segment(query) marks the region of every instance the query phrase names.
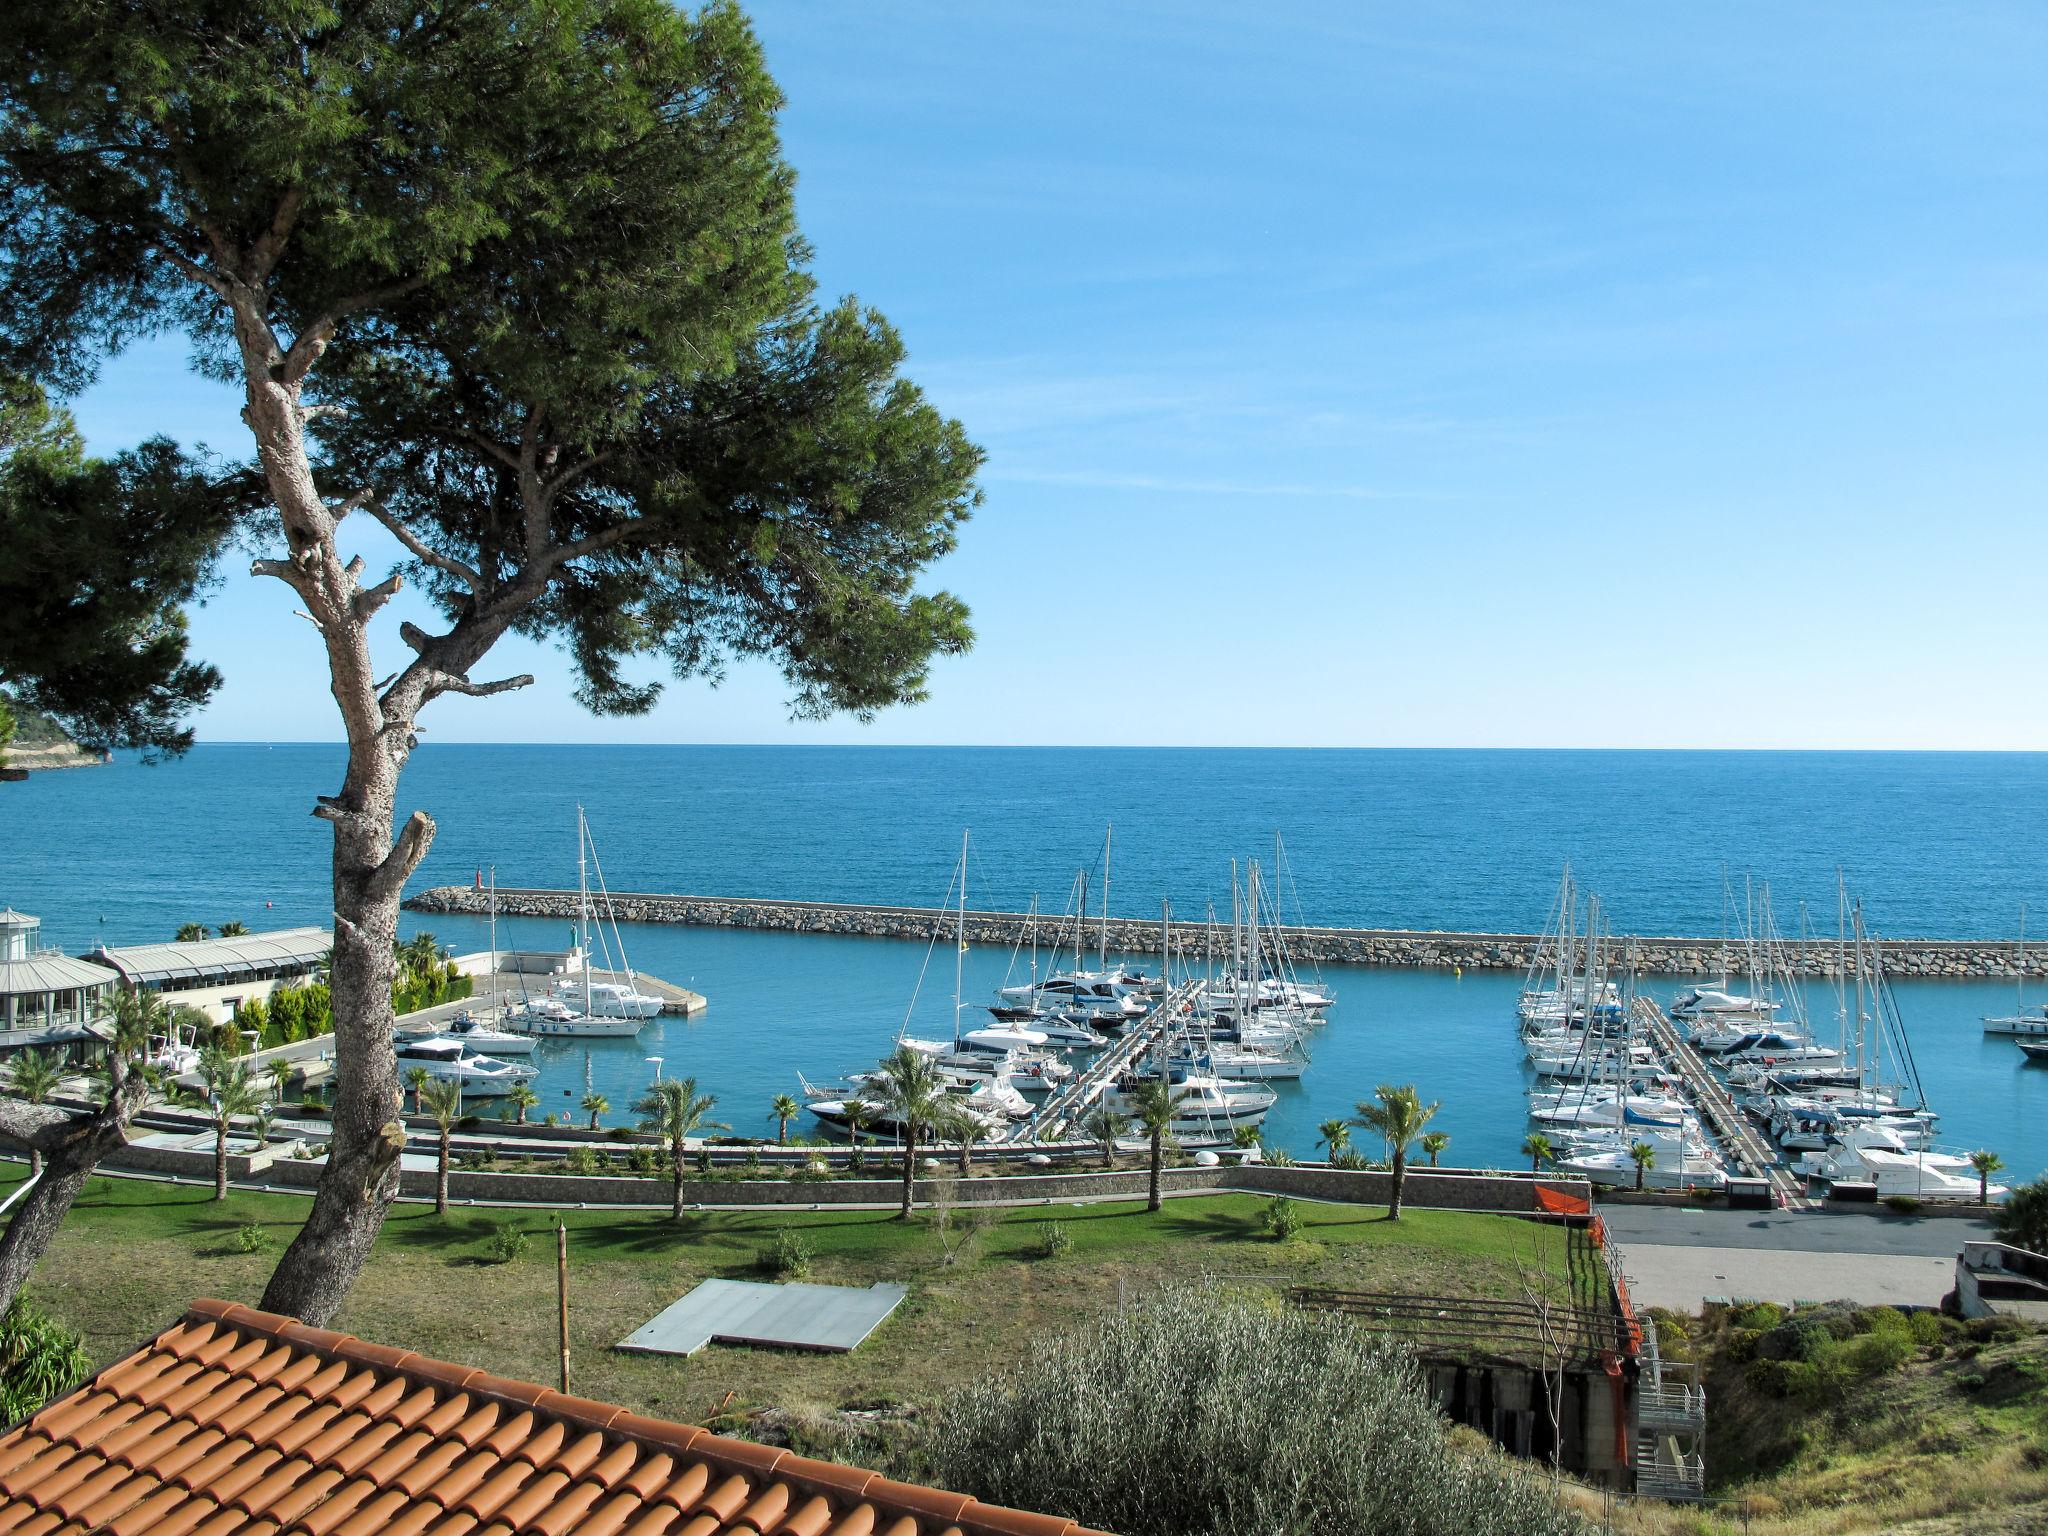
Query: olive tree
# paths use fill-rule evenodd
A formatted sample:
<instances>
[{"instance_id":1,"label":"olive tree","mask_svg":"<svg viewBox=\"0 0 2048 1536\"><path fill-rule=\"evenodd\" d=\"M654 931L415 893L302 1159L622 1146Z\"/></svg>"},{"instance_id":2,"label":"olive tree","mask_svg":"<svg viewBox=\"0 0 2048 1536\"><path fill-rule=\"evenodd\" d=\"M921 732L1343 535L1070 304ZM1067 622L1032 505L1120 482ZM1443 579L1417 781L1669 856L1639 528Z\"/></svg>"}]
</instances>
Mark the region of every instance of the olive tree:
<instances>
[{"instance_id":1,"label":"olive tree","mask_svg":"<svg viewBox=\"0 0 2048 1536\"><path fill-rule=\"evenodd\" d=\"M532 680L478 674L508 632L561 643L575 664L581 703L602 714L646 711L661 691L649 662L715 681L732 661L763 657L785 674L796 714L871 713L924 696L931 660L970 643L964 606L916 584L977 499L978 450L899 373L904 348L883 317L851 300L817 302L774 122L781 100L744 16L727 2L682 12L658 0L510 0L490 6L373 0L332 9L279 0L120 9L52 0L0 28L0 368L72 388L129 337L171 329L191 336L199 366L240 391L260 509L243 522L268 550L251 565L317 633L348 751L342 781L311 810L332 824L334 945L330 970L339 1076L328 1161L307 1223L280 1261L262 1304L319 1323L334 1316L395 1197L403 1129L391 1042L397 904L436 831L428 813L397 814L399 784L427 707L444 695L493 696ZM410 617L386 608L411 583Z\"/></svg>"},{"instance_id":2,"label":"olive tree","mask_svg":"<svg viewBox=\"0 0 2048 1536\"><path fill-rule=\"evenodd\" d=\"M993 1503L1030 1507L1127 1536L1218 1536L1245 1531L1297 1536L1400 1532L1408 1536L1564 1536L1585 1527L1504 1458L1459 1449L1402 1346L1339 1318L1188 1287L1145 1297L1087 1331L1046 1341L1006 1371L988 1371L940 1401L925 1417L924 1473L942 1485Z\"/></svg>"}]
</instances>

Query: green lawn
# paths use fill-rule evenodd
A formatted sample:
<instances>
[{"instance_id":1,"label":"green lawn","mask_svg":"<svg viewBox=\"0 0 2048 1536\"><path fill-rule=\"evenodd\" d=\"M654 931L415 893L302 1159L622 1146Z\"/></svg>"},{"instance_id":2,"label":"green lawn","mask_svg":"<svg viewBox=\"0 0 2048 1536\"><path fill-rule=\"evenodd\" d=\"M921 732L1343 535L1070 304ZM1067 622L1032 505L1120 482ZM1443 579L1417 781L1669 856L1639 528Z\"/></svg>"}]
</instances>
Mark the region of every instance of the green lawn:
<instances>
[{"instance_id":1,"label":"green lawn","mask_svg":"<svg viewBox=\"0 0 2048 1536\"><path fill-rule=\"evenodd\" d=\"M689 1212L679 1223L658 1212L561 1211L570 1232L573 1390L672 1418L699 1419L726 1399L803 1407L885 1397L914 1401L1025 1355L1039 1333L1078 1327L1125 1295L1174 1281L1243 1284L1311 1283L1426 1294L1520 1294L1525 1273L1561 1284L1562 1245L1554 1233L1509 1217L1416 1211L1391 1224L1378 1209L1303 1204L1300 1237L1276 1244L1260 1230L1261 1197L1234 1195L1171 1200L1156 1217L1138 1203L1009 1208L951 1262L926 1218L906 1224L881 1211ZM170 1323L196 1295L256 1303L272 1263L307 1208L301 1198L236 1193L217 1205L206 1189L106 1178L90 1183L30 1286L35 1297L84 1335L96 1360L105 1364ZM556 1368L552 1212L455 1208L444 1221L427 1206L399 1205L337 1326L364 1337L474 1364L503 1375L551 1382ZM756 1256L780 1230L801 1231L817 1253L810 1279L826 1282L908 1281L911 1297L859 1352L837 1355L713 1346L686 1362L618 1354L609 1347L706 1276L757 1277ZM488 1262L487 1240L507 1224L533 1233L524 1255L508 1265ZM1045 1223L1057 1220L1072 1234L1073 1250L1059 1259L1035 1258ZM266 1230L269 1252L240 1252L236 1233L252 1223ZM0 1194L22 1176L20 1166L0 1164Z\"/></svg>"}]
</instances>

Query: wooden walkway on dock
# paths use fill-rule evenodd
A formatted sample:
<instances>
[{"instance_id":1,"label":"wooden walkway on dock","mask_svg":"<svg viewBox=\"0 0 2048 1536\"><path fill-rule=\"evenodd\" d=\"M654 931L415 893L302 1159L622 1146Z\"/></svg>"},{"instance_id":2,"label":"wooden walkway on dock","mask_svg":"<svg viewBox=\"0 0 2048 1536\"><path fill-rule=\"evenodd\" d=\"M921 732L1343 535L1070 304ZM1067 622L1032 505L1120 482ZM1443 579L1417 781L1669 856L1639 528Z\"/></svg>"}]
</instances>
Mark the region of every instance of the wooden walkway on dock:
<instances>
[{"instance_id":1,"label":"wooden walkway on dock","mask_svg":"<svg viewBox=\"0 0 2048 1536\"><path fill-rule=\"evenodd\" d=\"M1744 1176L1768 1181L1786 1209L1803 1209L1809 1204L1802 1185L1739 1107L1696 1049L1687 1042L1655 1003L1639 996L1634 1004L1638 1029L1649 1040L1667 1070L1682 1076L1702 1119Z\"/></svg>"},{"instance_id":2,"label":"wooden walkway on dock","mask_svg":"<svg viewBox=\"0 0 2048 1536\"><path fill-rule=\"evenodd\" d=\"M1193 979L1172 990L1144 1017L1133 1022L1112 1046L1049 1099L1030 1120L1018 1128L1013 1139L1057 1140L1079 1124L1090 1106L1114 1083L1118 1075L1133 1066L1174 1024L1187 1018L1207 982Z\"/></svg>"}]
</instances>

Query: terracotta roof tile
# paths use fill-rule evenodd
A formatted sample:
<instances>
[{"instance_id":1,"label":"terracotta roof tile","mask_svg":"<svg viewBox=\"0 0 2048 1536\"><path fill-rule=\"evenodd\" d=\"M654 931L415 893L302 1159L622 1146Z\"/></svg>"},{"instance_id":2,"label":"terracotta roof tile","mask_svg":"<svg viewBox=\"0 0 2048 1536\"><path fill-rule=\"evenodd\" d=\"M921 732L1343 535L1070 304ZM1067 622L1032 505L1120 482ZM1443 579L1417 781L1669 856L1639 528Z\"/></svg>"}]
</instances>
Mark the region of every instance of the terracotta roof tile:
<instances>
[{"instance_id":1,"label":"terracotta roof tile","mask_svg":"<svg viewBox=\"0 0 2048 1536\"><path fill-rule=\"evenodd\" d=\"M1009 1510L661 1420L230 1304L203 1300L152 1343L0 1438L0 1536L550 1536L1097 1536L1064 1519Z\"/></svg>"}]
</instances>

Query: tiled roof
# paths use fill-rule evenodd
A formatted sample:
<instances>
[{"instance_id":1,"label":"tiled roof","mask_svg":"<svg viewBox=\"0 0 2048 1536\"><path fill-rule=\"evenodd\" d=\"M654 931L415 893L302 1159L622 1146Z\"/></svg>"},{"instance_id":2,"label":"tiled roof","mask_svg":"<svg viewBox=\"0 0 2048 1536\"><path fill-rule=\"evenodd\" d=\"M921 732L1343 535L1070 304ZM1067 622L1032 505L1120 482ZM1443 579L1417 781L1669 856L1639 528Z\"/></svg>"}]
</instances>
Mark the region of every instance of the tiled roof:
<instances>
[{"instance_id":1,"label":"tiled roof","mask_svg":"<svg viewBox=\"0 0 2048 1536\"><path fill-rule=\"evenodd\" d=\"M200 1300L177 1326L0 1439L0 1536L372 1536L1052 1536L1097 1536L1063 1518L1020 1512L660 1420L226 1303Z\"/></svg>"}]
</instances>

